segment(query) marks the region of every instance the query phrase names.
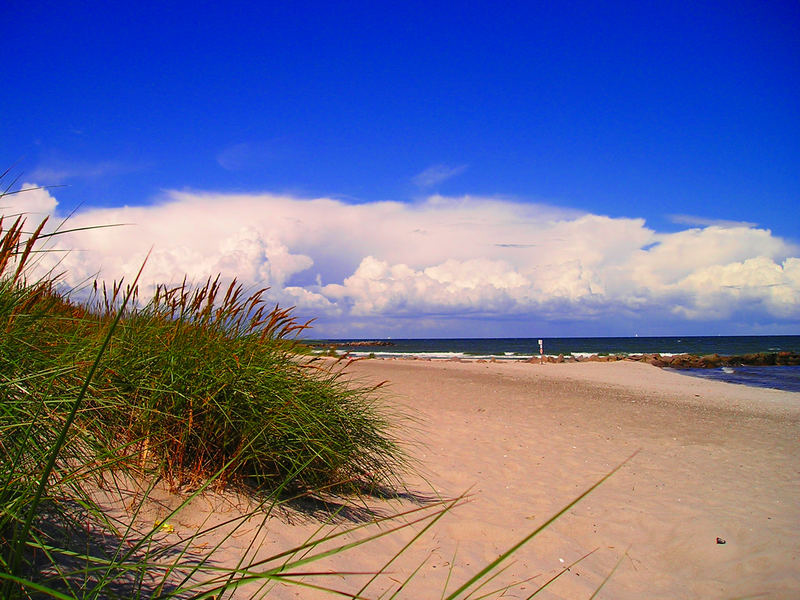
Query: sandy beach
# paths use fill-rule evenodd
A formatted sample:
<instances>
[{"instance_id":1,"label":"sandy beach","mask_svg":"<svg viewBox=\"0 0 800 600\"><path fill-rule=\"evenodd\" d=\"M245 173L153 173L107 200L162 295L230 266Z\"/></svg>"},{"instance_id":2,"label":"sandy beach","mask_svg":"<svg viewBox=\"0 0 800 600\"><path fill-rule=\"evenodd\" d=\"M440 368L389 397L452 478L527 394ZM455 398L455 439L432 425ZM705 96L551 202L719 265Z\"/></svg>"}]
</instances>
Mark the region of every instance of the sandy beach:
<instances>
[{"instance_id":1,"label":"sandy beach","mask_svg":"<svg viewBox=\"0 0 800 600\"><path fill-rule=\"evenodd\" d=\"M422 500L470 494L467 501L451 510L366 589L364 597L374 598L403 586L398 598L440 598L446 586L449 592L634 454L615 474L511 557L505 571L474 597L501 597L503 585L522 581L502 598L525 598L566 566L591 552L538 596L546 598L588 598L602 585L598 598L795 598L800 596L800 394L701 380L635 362L558 364L496 363L395 360L361 360L348 367L353 378L366 384L387 381L382 398L415 418L401 434L419 470L405 477L410 500L370 500L365 507L380 515L414 509ZM262 558L299 544L326 526L302 514L281 513L237 531L215 555L222 564L234 565L244 556ZM424 524L420 524L304 568L310 571L370 572L381 568ZM172 538L235 516L242 503L203 498L175 517ZM269 591L270 599L328 597L310 589L278 584ZM370 577L355 575L316 580L337 589L355 593ZM381 529L371 526L344 538L350 541ZM341 528L358 524L356 520L342 519ZM256 593L244 589L241 598ZM421 564L413 579L404 581Z\"/></svg>"}]
</instances>

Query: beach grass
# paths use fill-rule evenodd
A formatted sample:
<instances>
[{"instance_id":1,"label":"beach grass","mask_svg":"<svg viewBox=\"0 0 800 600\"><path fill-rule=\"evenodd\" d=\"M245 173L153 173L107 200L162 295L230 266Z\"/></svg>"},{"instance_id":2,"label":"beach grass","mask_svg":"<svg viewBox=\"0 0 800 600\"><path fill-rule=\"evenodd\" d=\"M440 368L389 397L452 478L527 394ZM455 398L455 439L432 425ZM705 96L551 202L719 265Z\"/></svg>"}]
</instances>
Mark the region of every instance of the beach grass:
<instances>
[{"instance_id":1,"label":"beach grass","mask_svg":"<svg viewBox=\"0 0 800 600\"><path fill-rule=\"evenodd\" d=\"M58 290L57 277L28 278L46 222L29 232L23 215L0 221L0 495L0 566L4 598L40 585L24 577L47 570L39 563L52 555L58 536L90 521L103 528L103 515L86 490L111 472L137 478L165 479L173 490L200 489L210 485L243 487L274 498L333 490L350 491L398 486L405 459L392 433L398 417L378 401L374 390L344 382L340 370L296 351L294 336L305 328L289 311L263 302L264 289L249 293L234 280L223 286L218 278L197 286L158 287L150 302L139 303L137 285L95 286L89 301L78 304ZM58 561L53 559L49 570L58 573Z\"/></svg>"},{"instance_id":2,"label":"beach grass","mask_svg":"<svg viewBox=\"0 0 800 600\"><path fill-rule=\"evenodd\" d=\"M266 309L261 290L248 295L234 280L224 287L217 278L197 287L158 288L151 302L130 312L121 322L107 351L88 406L116 440L124 440L142 448L146 460L163 466L165 476L177 485L205 478L230 462L221 477L224 482L233 479L260 488L282 486L291 475L290 486L309 490L346 483L395 485L403 465L403 457L391 434L393 418L370 390L342 383L339 371L302 358L294 349L293 336L304 328L289 312L276 306Z\"/></svg>"}]
</instances>

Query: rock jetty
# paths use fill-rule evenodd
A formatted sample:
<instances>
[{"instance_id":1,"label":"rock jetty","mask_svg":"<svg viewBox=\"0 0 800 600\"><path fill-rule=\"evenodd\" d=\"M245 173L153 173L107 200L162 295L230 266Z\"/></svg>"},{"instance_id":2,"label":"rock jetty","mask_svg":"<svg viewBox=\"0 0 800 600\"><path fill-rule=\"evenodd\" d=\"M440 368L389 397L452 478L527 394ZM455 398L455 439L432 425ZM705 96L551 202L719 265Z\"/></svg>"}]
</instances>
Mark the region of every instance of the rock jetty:
<instances>
[{"instance_id":1,"label":"rock jetty","mask_svg":"<svg viewBox=\"0 0 800 600\"><path fill-rule=\"evenodd\" d=\"M611 362L623 360L643 362L651 364L655 366L679 369L702 368L717 368L727 366L795 366L800 365L800 352L781 352L771 353L763 352L728 356L716 354L704 355L680 354L667 356L658 354L624 355L594 355L586 357L560 356L545 356L543 361L550 363L573 362ZM539 357L534 355L528 362L537 363L543 360Z\"/></svg>"}]
</instances>

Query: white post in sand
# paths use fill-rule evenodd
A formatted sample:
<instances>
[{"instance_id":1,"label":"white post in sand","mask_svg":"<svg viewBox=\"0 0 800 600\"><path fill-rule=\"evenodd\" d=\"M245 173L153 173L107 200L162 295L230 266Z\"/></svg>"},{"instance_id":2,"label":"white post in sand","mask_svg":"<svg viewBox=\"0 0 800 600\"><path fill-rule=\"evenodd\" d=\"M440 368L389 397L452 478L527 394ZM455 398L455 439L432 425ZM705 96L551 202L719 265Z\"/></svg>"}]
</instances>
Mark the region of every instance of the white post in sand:
<instances>
[{"instance_id":1,"label":"white post in sand","mask_svg":"<svg viewBox=\"0 0 800 600\"><path fill-rule=\"evenodd\" d=\"M540 352L540 364L543 364L544 360L543 359L543 341L544 340L540 339L538 341Z\"/></svg>"}]
</instances>

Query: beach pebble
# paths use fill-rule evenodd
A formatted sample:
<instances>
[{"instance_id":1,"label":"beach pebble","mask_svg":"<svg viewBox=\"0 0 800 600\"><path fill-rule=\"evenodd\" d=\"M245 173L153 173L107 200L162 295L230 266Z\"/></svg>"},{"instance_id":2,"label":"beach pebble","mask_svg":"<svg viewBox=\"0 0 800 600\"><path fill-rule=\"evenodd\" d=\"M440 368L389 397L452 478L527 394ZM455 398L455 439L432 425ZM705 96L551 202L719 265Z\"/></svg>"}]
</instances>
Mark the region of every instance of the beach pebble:
<instances>
[{"instance_id":1,"label":"beach pebble","mask_svg":"<svg viewBox=\"0 0 800 600\"><path fill-rule=\"evenodd\" d=\"M716 539L716 543L719 544L726 544L726 540L722 538L718 537Z\"/></svg>"}]
</instances>

